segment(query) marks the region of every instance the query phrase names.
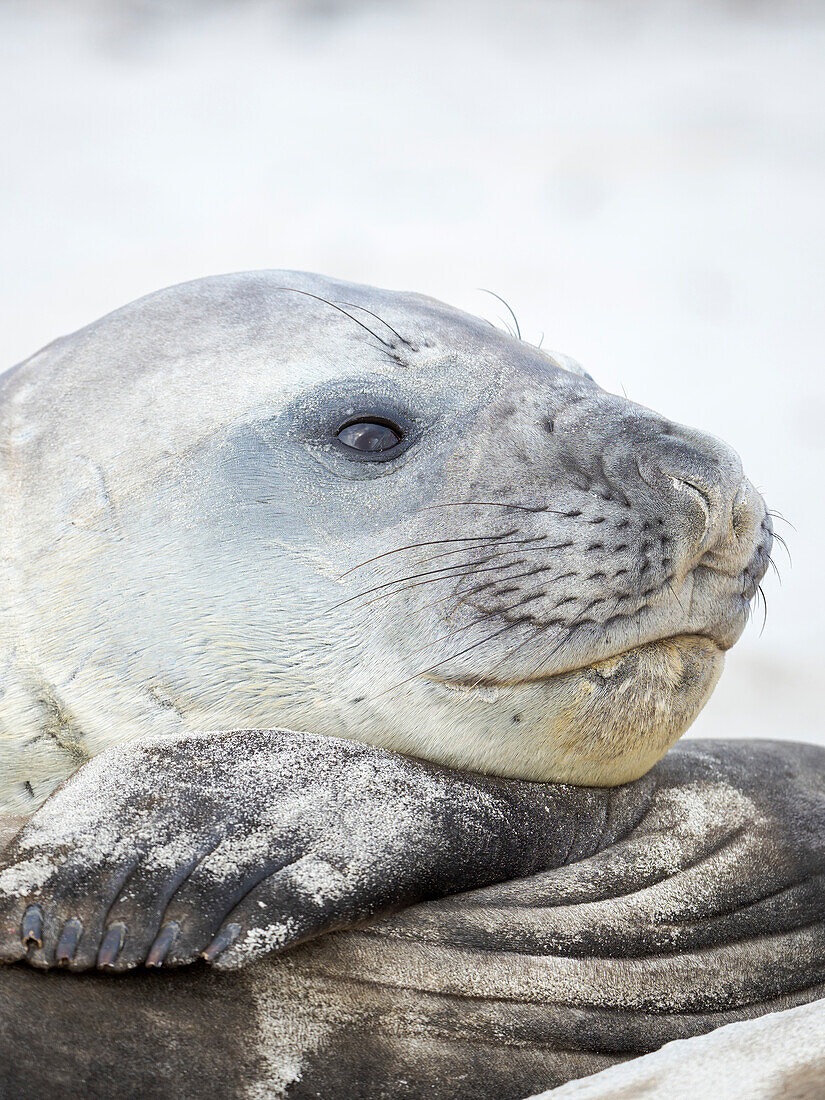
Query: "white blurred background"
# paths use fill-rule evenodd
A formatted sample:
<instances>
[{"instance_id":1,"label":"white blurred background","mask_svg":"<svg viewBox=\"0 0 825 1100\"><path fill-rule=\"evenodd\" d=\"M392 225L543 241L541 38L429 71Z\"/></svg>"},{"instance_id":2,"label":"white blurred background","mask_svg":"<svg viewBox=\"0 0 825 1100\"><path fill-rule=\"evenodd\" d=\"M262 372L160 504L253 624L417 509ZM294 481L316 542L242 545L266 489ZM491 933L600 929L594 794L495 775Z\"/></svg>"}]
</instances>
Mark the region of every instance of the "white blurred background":
<instances>
[{"instance_id":1,"label":"white blurred background","mask_svg":"<svg viewBox=\"0 0 825 1100\"><path fill-rule=\"evenodd\" d=\"M578 357L603 386L720 436L740 450L749 475L796 529L780 524L794 563L776 548L782 583L767 576L768 621L760 637L761 615L730 655L722 684L691 732L704 735L780 736L825 741L819 689L825 656L823 581L825 530L825 373L822 366L825 238L825 5L818 3L609 0L384 0L200 0L0 1L0 218L2 367L14 364L56 336L160 286L220 271L265 267L300 267L374 284L422 291L495 320L503 311L476 288L489 287L510 300L526 338Z\"/></svg>"}]
</instances>

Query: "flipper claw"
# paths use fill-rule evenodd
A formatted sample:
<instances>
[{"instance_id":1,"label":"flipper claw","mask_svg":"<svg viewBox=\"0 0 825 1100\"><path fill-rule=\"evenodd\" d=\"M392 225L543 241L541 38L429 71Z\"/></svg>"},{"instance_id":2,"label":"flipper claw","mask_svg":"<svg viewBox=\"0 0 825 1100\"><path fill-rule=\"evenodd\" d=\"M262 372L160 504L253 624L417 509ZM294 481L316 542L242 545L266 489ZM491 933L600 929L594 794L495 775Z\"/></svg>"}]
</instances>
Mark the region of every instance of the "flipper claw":
<instances>
[{"instance_id":1,"label":"flipper claw","mask_svg":"<svg viewBox=\"0 0 825 1100\"><path fill-rule=\"evenodd\" d=\"M145 965L149 967L161 967L168 953L176 939L179 931L179 926L175 921L170 921L162 927L155 939L147 955Z\"/></svg>"},{"instance_id":2,"label":"flipper claw","mask_svg":"<svg viewBox=\"0 0 825 1100\"><path fill-rule=\"evenodd\" d=\"M202 956L206 961L211 962L223 951L234 943L238 938L241 932L241 925L237 923L229 923L219 931L207 948L202 952Z\"/></svg>"},{"instance_id":3,"label":"flipper claw","mask_svg":"<svg viewBox=\"0 0 825 1100\"><path fill-rule=\"evenodd\" d=\"M83 928L82 922L77 918L72 918L66 921L61 932L55 953L55 960L58 966L68 965L74 958L75 953Z\"/></svg>"},{"instance_id":4,"label":"flipper claw","mask_svg":"<svg viewBox=\"0 0 825 1100\"><path fill-rule=\"evenodd\" d=\"M43 917L42 909L37 905L30 905L24 912L21 925L21 940L26 947L42 947Z\"/></svg>"},{"instance_id":5,"label":"flipper claw","mask_svg":"<svg viewBox=\"0 0 825 1100\"><path fill-rule=\"evenodd\" d=\"M97 966L102 969L112 967L125 942L127 927L123 922L115 922L107 930L98 953Z\"/></svg>"}]
</instances>

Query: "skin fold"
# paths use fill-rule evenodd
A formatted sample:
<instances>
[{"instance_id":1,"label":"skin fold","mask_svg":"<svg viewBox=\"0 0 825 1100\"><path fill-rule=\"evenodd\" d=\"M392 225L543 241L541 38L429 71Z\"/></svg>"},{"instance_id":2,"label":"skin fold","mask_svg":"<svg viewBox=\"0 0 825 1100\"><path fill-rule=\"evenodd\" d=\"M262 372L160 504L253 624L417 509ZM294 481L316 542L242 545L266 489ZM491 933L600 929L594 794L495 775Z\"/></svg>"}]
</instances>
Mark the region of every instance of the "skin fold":
<instances>
[{"instance_id":1,"label":"skin fold","mask_svg":"<svg viewBox=\"0 0 825 1100\"><path fill-rule=\"evenodd\" d=\"M0 664L0 814L25 822L0 857L0 961L0 982L2 1094L17 1097L57 1089L88 1096L521 1097L695 1033L820 996L822 757L803 746L697 744L666 754L709 698L770 560L772 520L729 446L602 389L571 360L546 353L436 301L293 272L259 272L208 279L158 292L50 345L0 378Z\"/></svg>"},{"instance_id":2,"label":"skin fold","mask_svg":"<svg viewBox=\"0 0 825 1100\"><path fill-rule=\"evenodd\" d=\"M335 1098L373 1100L386 1096L515 1100L722 1025L816 1000L825 993L825 941L822 929L825 867L825 752L793 743L691 741L677 747L644 778L619 788L589 790L453 773L365 746L320 737L281 741L273 735L280 776L313 758L313 775L335 774L346 787L355 830L349 852L366 839L366 863L325 895L320 875L292 877L288 912L305 920L270 956L254 959L255 949L242 935L223 969L200 962L176 971L136 969L125 974L45 972L18 965L0 968L0 1092L11 1099L34 1095ZM109 903L111 877L83 866L82 837L68 866L45 822L14 840L18 856L56 858L56 872L42 886L2 906L7 954L22 904L43 906L45 956L31 947L31 961L45 966L54 940L54 915L65 919L89 893L102 900L82 913L90 929ZM300 838L304 849L321 861L330 819L299 815L287 799L270 819L270 831ZM233 900L217 891L206 936L196 900L169 899L185 942L205 943ZM221 753L202 750L192 771L195 802L208 805L213 772L225 770ZM477 887L398 910L399 844L403 852L406 899ZM109 836L147 837L147 822L125 812ZM432 798L418 817L424 787L434 795L441 782L456 811ZM235 829L238 866L245 841L255 847L254 828ZM155 830L174 813L163 800L150 809ZM389 809L391 826L376 830L375 805ZM140 911L137 922L151 924L145 943L162 917ZM53 797L55 824L72 784ZM478 888L479 879L497 874L508 881ZM269 894L269 903L285 897L281 880Z\"/></svg>"}]
</instances>

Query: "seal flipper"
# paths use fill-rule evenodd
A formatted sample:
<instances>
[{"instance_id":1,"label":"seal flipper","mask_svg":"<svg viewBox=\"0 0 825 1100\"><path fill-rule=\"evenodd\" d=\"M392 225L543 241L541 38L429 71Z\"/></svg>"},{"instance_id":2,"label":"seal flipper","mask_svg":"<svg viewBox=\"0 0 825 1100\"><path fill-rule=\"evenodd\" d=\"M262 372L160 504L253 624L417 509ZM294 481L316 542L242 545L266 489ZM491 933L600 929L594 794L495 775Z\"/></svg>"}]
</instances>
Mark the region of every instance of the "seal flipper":
<instances>
[{"instance_id":1,"label":"seal flipper","mask_svg":"<svg viewBox=\"0 0 825 1100\"><path fill-rule=\"evenodd\" d=\"M6 1027L0 1029L0 1093L18 1098L52 1094L56 1079L83 1095L158 1095L197 1099L273 1093L273 1072L288 1068L295 1099L373 1100L399 1095L437 1100L525 1097L682 1039L824 996L825 963L825 750L794 744L686 741L654 768L647 786L614 791L614 801L586 798L566 802L567 789L523 786L532 803L556 797L556 817L570 862L554 870L409 908L360 928L318 938L290 953L226 974L204 966L185 968L162 980L141 970L113 983L89 973L67 981L59 972L34 974L23 967L0 968L0 994ZM528 807L511 798L511 819L528 822ZM802 1033L794 1058L819 1049ZM582 817L573 831L564 815L578 803ZM534 833L524 843L539 843L541 828L534 817ZM794 904L804 892L806 909Z\"/></svg>"},{"instance_id":2,"label":"seal flipper","mask_svg":"<svg viewBox=\"0 0 825 1100\"><path fill-rule=\"evenodd\" d=\"M454 771L359 743L285 731L235 731L229 733L152 737L108 749L82 768L42 806L0 859L0 962L25 958L34 966L119 971L141 965L182 965L203 957L222 966L235 966L334 928L356 924L382 911L543 870L590 854L625 833L643 812L652 787L646 779L613 791L528 783ZM35 905L42 914L42 930L32 940L31 916ZM70 946L65 942L67 921L78 933Z\"/></svg>"}]
</instances>

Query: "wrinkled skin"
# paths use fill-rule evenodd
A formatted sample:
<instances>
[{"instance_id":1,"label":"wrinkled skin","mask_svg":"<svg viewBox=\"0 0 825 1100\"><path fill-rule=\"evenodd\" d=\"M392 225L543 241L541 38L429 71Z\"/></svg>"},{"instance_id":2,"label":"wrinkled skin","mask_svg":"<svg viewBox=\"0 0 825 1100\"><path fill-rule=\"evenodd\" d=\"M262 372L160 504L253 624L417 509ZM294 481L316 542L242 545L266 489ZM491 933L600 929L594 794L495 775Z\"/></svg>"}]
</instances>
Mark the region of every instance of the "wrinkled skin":
<instances>
[{"instance_id":1,"label":"wrinkled skin","mask_svg":"<svg viewBox=\"0 0 825 1100\"><path fill-rule=\"evenodd\" d=\"M764 742L688 742L676 748L643 779L613 790L581 790L450 773L365 746L314 738L284 741L272 734L277 767L267 770L263 744L255 771L271 775L273 798L284 797L278 779L313 760L312 775L336 775L349 793L310 823L288 798L268 819L271 836L301 835L303 851L329 855L320 838L341 811L352 842L335 850L344 879L334 905L291 883L290 913L314 915L296 936L315 935L312 941L234 971L200 965L169 973L138 970L126 975L40 973L22 966L0 967L0 1093L11 1100L33 1095L224 1098L266 1096L322 1100L374 1100L391 1095L434 1100L514 1100L723 1024L810 1001L825 994L825 752L810 746ZM108 905L110 878L87 867L78 879L84 840L76 836L73 857L44 887L16 900L14 905L42 904L45 916L45 955L52 949L51 918L75 912L77 882ZM362 925L366 911L383 909L398 886L398 842L409 869L421 865L423 880L405 879L406 899L477 884L480 867L525 877L418 905ZM227 756L214 744L194 753L192 800L207 807L216 794L209 759L224 774ZM203 944L203 893L174 912L184 934ZM42 817L41 828L22 832L15 850L60 855L44 841L50 824ZM157 828L184 814L171 789L170 798L145 810ZM464 824L436 796L421 817L406 812L449 779L449 799ZM135 850L147 824L123 813L116 825ZM363 837L369 840L373 870L348 876ZM260 851L241 816L235 852ZM217 928L233 900L222 894L209 930ZM129 749L147 762L174 748ZM284 881L274 872L270 897L284 898ZM51 802L57 817L72 788L67 786ZM123 750L118 750L120 779L129 787ZM318 936L324 929L354 922L362 926ZM376 828L376 803L392 827ZM146 943L159 919L155 913L137 919L151 926ZM4 922L20 915L5 904Z\"/></svg>"},{"instance_id":2,"label":"wrinkled skin","mask_svg":"<svg viewBox=\"0 0 825 1100\"><path fill-rule=\"evenodd\" d=\"M696 1096L741 1097L750 1100L821 1100L825 1078L825 999L758 1018L732 1022L704 1036L671 1043L660 1050L613 1067L583 1080L576 1080L531 1100L646 1100L695 1100Z\"/></svg>"},{"instance_id":3,"label":"wrinkled skin","mask_svg":"<svg viewBox=\"0 0 825 1100\"><path fill-rule=\"evenodd\" d=\"M125 974L103 994L93 975L39 974L15 965L0 972L6 1090L15 1095L82 1079L85 1095L174 1095L453 1096L456 1074L466 1095L519 1095L718 1021L808 996L821 978L816 935L787 925L819 904L820 762L779 750L683 750L643 779L707 701L768 563L773 531L763 503L726 445L604 391L567 359L550 356L436 302L294 273L266 272L204 280L150 296L49 347L1 379L0 811L34 816L0 863L0 956L38 966L112 970L206 961L228 969L398 906L524 875L489 919L474 893L363 932L347 931L229 976L192 968L172 979ZM769 969L753 942L755 911L794 949ZM398 441L381 454L355 452L342 441L369 422ZM522 923L531 885L549 888L553 925ZM185 1005L192 1016L188 1043L165 1044ZM710 980L702 944L720 948L724 980ZM533 953L561 968L545 988L530 961ZM683 926L687 951L699 950L696 969L670 954ZM565 965L568 951L583 951L586 967ZM105 1029L104 1051L88 1043Z\"/></svg>"},{"instance_id":4,"label":"wrinkled skin","mask_svg":"<svg viewBox=\"0 0 825 1100\"><path fill-rule=\"evenodd\" d=\"M623 792L521 783L441 768L372 747L286 731L239 731L232 733L142 739L103 752L54 793L4 853L0 874L0 961L26 960L39 967L126 969L144 962L159 931L169 948L149 963L187 964L238 929L241 937L215 959L219 966L235 966L338 925L349 925L383 910L557 865L568 855L581 817L600 830L585 848L608 844L629 827L637 810ZM19 933L36 920L39 945L29 952ZM124 941L114 958L106 946L118 937ZM83 929L76 946L71 939L77 921Z\"/></svg>"},{"instance_id":5,"label":"wrinkled skin","mask_svg":"<svg viewBox=\"0 0 825 1100\"><path fill-rule=\"evenodd\" d=\"M376 744L446 765L510 777L609 786L643 775L689 725L715 686L726 650L739 638L771 548L771 525L763 503L728 446L602 389L578 368L433 300L292 272L259 272L207 279L158 292L56 342L0 378L0 560L3 600L0 609L0 811L30 814L58 783L107 746L137 737L216 729L285 727ZM398 429L399 446L377 455L353 451L337 437L342 425L375 418Z\"/></svg>"}]
</instances>

